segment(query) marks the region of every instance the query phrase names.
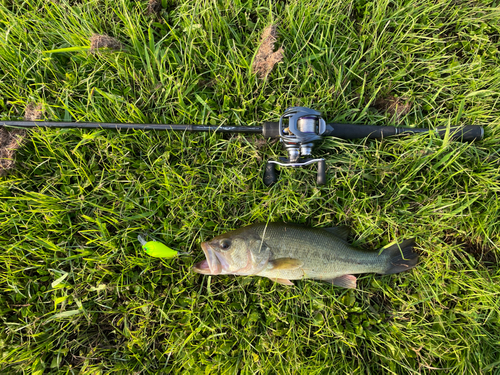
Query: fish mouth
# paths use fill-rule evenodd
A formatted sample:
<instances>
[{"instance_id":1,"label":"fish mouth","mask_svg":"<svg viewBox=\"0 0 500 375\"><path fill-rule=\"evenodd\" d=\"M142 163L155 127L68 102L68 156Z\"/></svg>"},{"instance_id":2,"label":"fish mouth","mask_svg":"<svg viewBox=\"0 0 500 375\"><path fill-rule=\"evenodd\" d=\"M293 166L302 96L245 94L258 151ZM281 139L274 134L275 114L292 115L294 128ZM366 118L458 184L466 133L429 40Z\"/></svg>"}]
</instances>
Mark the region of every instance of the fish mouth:
<instances>
[{"instance_id":1,"label":"fish mouth","mask_svg":"<svg viewBox=\"0 0 500 375\"><path fill-rule=\"evenodd\" d=\"M222 270L222 266L215 252L206 241L201 244L202 249L205 253L206 259L194 265L193 270L198 273L202 274L211 275L216 275L221 274Z\"/></svg>"}]
</instances>

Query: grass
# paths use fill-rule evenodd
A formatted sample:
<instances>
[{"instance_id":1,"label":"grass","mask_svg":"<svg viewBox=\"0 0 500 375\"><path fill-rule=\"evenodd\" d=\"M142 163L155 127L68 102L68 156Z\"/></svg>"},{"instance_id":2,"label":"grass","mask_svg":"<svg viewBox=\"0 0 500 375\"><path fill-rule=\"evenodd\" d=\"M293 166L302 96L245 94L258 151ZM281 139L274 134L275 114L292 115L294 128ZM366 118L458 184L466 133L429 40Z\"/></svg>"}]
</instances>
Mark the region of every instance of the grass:
<instances>
[{"instance_id":1,"label":"grass","mask_svg":"<svg viewBox=\"0 0 500 375\"><path fill-rule=\"evenodd\" d=\"M425 135L379 141L325 140L315 151L327 159L327 185L315 186L315 169L281 170L280 182L270 189L261 183L264 161L284 154L279 144L261 142L258 136L88 130L31 130L17 154L17 168L0 179L0 322L1 373L93 373L97 374L218 373L451 373L487 374L500 372L499 176L500 104L500 12L495 2L485 1L278 1L163 1L160 14L147 14L147 1L2 1L0 7L0 119L20 119L29 103L42 103L48 120L252 125L277 119L287 106L302 105L321 110L329 121L421 127L484 125L485 140L468 145ZM204 277L189 270L203 256L199 244L215 235L253 222L266 220L304 223L313 226L350 225L358 247L377 248L398 239L416 237L422 260L412 272L388 276L362 275L354 292L307 279L291 289L257 277ZM284 46L284 58L263 81L253 74L251 66L264 27L279 23L277 46ZM187 255L168 261L145 256L136 237L145 232ZM411 102L411 109L401 117L392 116L373 105L394 96ZM124 49L88 53L93 33L117 37Z\"/></svg>"}]
</instances>

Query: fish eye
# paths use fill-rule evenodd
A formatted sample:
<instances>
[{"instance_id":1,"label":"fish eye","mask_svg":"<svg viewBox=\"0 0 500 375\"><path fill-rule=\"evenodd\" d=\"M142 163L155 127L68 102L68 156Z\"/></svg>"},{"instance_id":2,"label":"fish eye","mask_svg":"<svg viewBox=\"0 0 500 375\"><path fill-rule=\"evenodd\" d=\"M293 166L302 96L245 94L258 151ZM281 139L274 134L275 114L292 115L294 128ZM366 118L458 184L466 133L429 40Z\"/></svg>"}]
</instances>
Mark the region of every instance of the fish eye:
<instances>
[{"instance_id":1,"label":"fish eye","mask_svg":"<svg viewBox=\"0 0 500 375\"><path fill-rule=\"evenodd\" d=\"M225 239L220 241L220 248L224 250L230 249L229 248L231 245L231 241L229 239Z\"/></svg>"}]
</instances>

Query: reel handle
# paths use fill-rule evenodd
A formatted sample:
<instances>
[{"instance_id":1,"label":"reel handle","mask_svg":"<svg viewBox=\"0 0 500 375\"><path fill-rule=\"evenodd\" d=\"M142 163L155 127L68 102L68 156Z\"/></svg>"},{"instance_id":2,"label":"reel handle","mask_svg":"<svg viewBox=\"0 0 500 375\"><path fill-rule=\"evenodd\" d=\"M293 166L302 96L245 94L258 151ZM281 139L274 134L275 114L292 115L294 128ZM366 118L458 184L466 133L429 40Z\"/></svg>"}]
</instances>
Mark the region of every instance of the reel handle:
<instances>
[{"instance_id":1,"label":"reel handle","mask_svg":"<svg viewBox=\"0 0 500 375\"><path fill-rule=\"evenodd\" d=\"M265 168L263 180L265 186L269 187L277 182L278 178L275 166L275 164L268 161Z\"/></svg>"},{"instance_id":2,"label":"reel handle","mask_svg":"<svg viewBox=\"0 0 500 375\"><path fill-rule=\"evenodd\" d=\"M322 185L326 184L326 163L324 159L320 159L322 160L318 161L317 179L317 183L318 185Z\"/></svg>"},{"instance_id":3,"label":"reel handle","mask_svg":"<svg viewBox=\"0 0 500 375\"><path fill-rule=\"evenodd\" d=\"M278 177L276 169L276 165L279 165L283 167L292 167L296 168L318 163L317 176L317 184L322 185L326 184L326 164L325 159L301 159L297 162L290 162L289 159L284 158L280 158L281 162L274 161L270 160L266 163L263 179L264 184L268 187L272 185L278 181Z\"/></svg>"}]
</instances>

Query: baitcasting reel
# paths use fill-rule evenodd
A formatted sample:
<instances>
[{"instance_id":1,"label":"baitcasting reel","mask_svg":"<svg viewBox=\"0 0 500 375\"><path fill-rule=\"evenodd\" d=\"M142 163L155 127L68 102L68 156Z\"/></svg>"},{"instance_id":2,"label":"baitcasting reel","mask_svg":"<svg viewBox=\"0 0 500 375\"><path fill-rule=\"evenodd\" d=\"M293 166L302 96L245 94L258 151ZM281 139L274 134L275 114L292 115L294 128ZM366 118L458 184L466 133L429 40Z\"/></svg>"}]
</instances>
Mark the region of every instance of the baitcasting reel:
<instances>
[{"instance_id":1,"label":"baitcasting reel","mask_svg":"<svg viewBox=\"0 0 500 375\"><path fill-rule=\"evenodd\" d=\"M317 178L317 184L321 185L326 183L326 172L325 159L321 158L317 159L310 158L315 141L321 140L327 128L327 124L321 116L321 112L305 107L289 107L281 117L278 123L274 122L266 122L263 126L263 135L267 138L279 138L288 154L288 158L284 157L279 158L280 161L269 160L266 165L264 176L264 185L269 186L277 182L276 165L284 167L302 167L316 163L318 163Z\"/></svg>"}]
</instances>

